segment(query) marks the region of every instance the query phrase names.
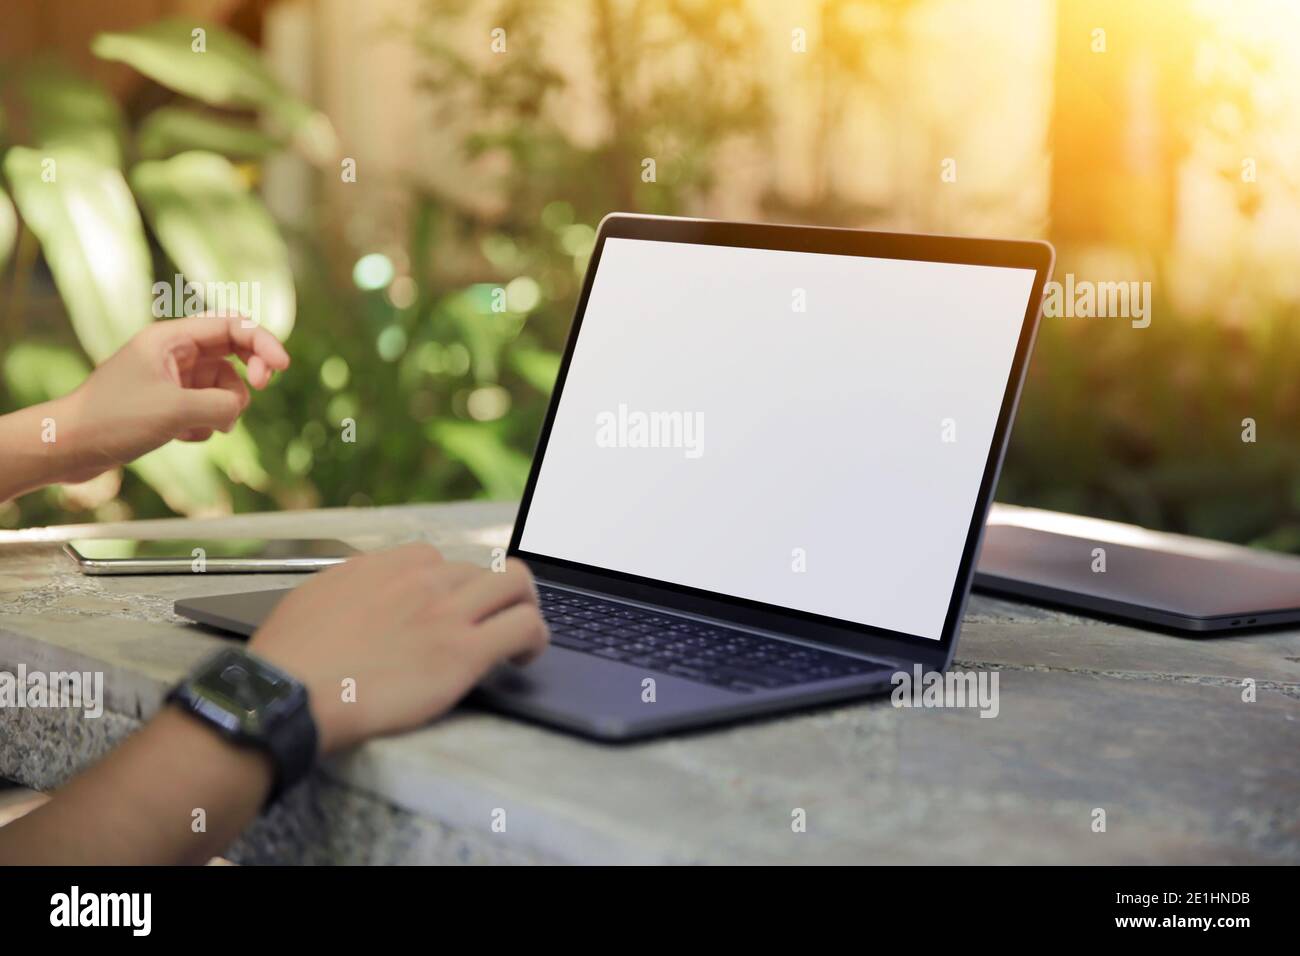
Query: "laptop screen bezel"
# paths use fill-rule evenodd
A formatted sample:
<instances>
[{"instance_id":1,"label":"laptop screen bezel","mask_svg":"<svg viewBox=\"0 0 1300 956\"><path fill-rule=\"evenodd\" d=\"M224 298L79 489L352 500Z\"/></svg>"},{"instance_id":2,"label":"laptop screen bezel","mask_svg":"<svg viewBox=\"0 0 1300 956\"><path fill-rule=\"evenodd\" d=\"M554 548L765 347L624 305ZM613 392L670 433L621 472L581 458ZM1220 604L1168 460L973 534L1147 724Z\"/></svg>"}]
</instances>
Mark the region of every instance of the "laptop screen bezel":
<instances>
[{"instance_id":1,"label":"laptop screen bezel","mask_svg":"<svg viewBox=\"0 0 1300 956\"><path fill-rule=\"evenodd\" d=\"M510 540L508 555L524 560L540 580L603 592L609 595L804 638L853 651L945 667L950 660L972 578L985 521L996 485L1041 311L1043 292L1054 262L1054 249L1046 242L970 238L843 229L610 214L600 224ZM588 565L522 550L520 544L539 474L606 240L617 238L1027 269L1035 273L961 558L940 637L934 639Z\"/></svg>"}]
</instances>

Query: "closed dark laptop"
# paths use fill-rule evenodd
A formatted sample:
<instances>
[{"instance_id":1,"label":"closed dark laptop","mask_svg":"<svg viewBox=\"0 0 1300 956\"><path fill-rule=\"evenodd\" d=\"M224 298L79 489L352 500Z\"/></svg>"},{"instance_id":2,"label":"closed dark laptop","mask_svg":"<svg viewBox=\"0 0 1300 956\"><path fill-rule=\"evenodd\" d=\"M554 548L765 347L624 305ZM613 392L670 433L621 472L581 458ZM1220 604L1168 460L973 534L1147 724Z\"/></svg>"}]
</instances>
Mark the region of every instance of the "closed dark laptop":
<instances>
[{"instance_id":1,"label":"closed dark laptop","mask_svg":"<svg viewBox=\"0 0 1300 956\"><path fill-rule=\"evenodd\" d=\"M981 590L1036 600L1115 618L1200 633L1300 622L1300 558L1180 535L1150 531L1132 525L1032 509L995 505L990 516L978 565L976 585Z\"/></svg>"}]
</instances>

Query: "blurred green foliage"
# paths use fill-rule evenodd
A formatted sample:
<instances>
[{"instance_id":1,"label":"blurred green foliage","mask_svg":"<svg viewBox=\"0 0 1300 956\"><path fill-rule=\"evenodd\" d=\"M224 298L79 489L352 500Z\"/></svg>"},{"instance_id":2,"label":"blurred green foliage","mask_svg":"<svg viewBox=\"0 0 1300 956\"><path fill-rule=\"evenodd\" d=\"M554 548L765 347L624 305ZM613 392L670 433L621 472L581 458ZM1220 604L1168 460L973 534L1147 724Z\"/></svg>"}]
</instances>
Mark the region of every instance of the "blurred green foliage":
<instances>
[{"instance_id":1,"label":"blurred green foliage","mask_svg":"<svg viewBox=\"0 0 1300 956\"><path fill-rule=\"evenodd\" d=\"M25 106L26 142L17 144L6 130L2 168L25 229L39 242L41 260L57 289L74 337L30 320L27 298L40 290L33 248L15 262L5 318L6 368L14 366L12 349L32 344L40 348L19 353L23 374L6 377L6 405L19 405L68 390L74 360L102 361L156 316L182 314L184 301L163 312L155 311L154 276L183 273L186 281L249 283L261 288L261 322L278 335L287 335L294 318L293 280L286 246L273 223L226 158L215 152L188 151L164 160L139 160L158 153L158 122L151 117L142 126L152 133L147 154L140 151L118 105L98 86L51 62L22 65L11 73L14 90ZM188 93L196 83L222 103L266 110L294 137L300 128L322 124L314 111L287 98L244 41L207 26L213 47L196 56L193 25L168 20L132 34L103 34L94 43L101 56L122 59L159 80L174 80ZM206 446L172 443L134 462L118 503L107 516L218 512L230 507L232 485L264 478L253 440L242 426ZM53 489L4 510L7 524L61 520L68 497ZM147 233L137 202L146 210L154 231Z\"/></svg>"},{"instance_id":2,"label":"blurred green foliage","mask_svg":"<svg viewBox=\"0 0 1300 956\"><path fill-rule=\"evenodd\" d=\"M757 63L741 67L736 87L707 91L714 51L744 52L752 25L730 0L731 21L663 5L693 57L687 69L634 93L610 82L601 89L614 130L599 149L574 144L541 104L564 80L527 57L472 64L439 39L472 12L469 3L429 3L417 42L429 82L449 109L475 108L482 120L458 142L469 160L496 154L508 160L493 187L505 212L490 216L418 186L409 186L410 227L401 255L325 248L311 226L275 224L254 191L262 163L287 149L332 170L339 157L328 120L283 90L246 43L218 27L174 20L96 38L95 54L125 63L179 96L132 124L102 89L52 63L12 71L12 82L31 117L24 142L5 136L3 165L29 240L6 277L4 409L64 393L152 317L152 282L256 282L261 290L262 324L289 342L294 365L254 402L235 432L200 445L173 443L131 466L115 498L85 513L85 500L51 488L0 510L3 525L289 507L515 497L520 493L598 221L609 210L681 213L711 185L710 153L719 136L755 127L763 119ZM630 62L664 52L638 31L628 12L601 3L600 58L610 78ZM500 12L517 43L543 39L550 5L505 3ZM671 155L672 174L650 188L638 189L641 156ZM39 300L43 264L57 288L66 327ZM6 248L4 206L0 203L0 256Z\"/></svg>"},{"instance_id":3,"label":"blurred green foliage","mask_svg":"<svg viewBox=\"0 0 1300 956\"><path fill-rule=\"evenodd\" d=\"M1257 314L1246 327L1227 326L1214 314L1181 314L1157 293L1150 327L1134 331L1125 318L1043 318L999 488L998 500L1136 523L1146 526L1300 553L1300 354L1300 325L1293 311L1280 308ZM1254 441L1243 440L1248 421L1253 423Z\"/></svg>"},{"instance_id":4,"label":"blurred green foliage","mask_svg":"<svg viewBox=\"0 0 1300 956\"><path fill-rule=\"evenodd\" d=\"M513 497L520 493L599 218L612 210L689 215L707 207L719 146L732 137L772 135L759 23L742 0L697 4L588 0L590 56L603 131L597 142L576 142L547 104L568 82L534 56L467 58L455 38L466 25L500 24L516 49L542 48L562 6L557 0L423 0L420 30L410 34L449 133L467 159L487 161L491 213L420 184L401 182L406 226L399 249L330 248L318 223L276 224L256 192L264 164L291 150L335 177L339 153L327 119L282 89L242 40L208 25L205 56L193 57L193 23L170 21L95 41L96 54L123 62L176 93L176 100L131 122L102 90L52 64L11 72L9 80L33 117L22 139L0 122L6 190L0 189L0 328L5 385L0 411L65 392L151 316L151 284L179 272L191 281L259 282L264 325L289 341L294 365L253 402L236 432L201 445L172 444L133 466L113 500L89 507L52 488L0 510L5 526L219 511ZM1260 314L1247 329L1226 326L1212 315L1183 315L1157 298L1152 327L1133 333L1122 320L1044 320L998 498L1300 551L1300 484L1295 440L1300 417L1300 363L1294 310ZM840 24L841 4L820 7L829 55L815 62L813 188L800 200L770 193L759 200L770 219L867 226L886 220L890 211L855 205L834 194L829 131L848 113L862 84L877 82L876 44L897 43L900 3L889 2L867 37ZM44 268L59 292L57 309L40 297ZM1258 419L1260 442L1240 441L1245 417ZM657 182L640 179L642 157L658 158ZM47 158L57 161L57 181L41 180ZM672 69L642 70L639 65L671 61Z\"/></svg>"}]
</instances>

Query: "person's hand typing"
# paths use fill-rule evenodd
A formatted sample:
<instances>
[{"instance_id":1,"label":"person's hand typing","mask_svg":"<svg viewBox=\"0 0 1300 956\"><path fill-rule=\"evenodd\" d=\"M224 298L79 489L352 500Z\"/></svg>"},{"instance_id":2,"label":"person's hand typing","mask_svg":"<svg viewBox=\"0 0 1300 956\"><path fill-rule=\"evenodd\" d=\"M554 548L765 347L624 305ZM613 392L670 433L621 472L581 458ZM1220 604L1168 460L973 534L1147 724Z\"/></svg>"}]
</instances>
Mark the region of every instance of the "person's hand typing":
<instances>
[{"instance_id":1,"label":"person's hand typing","mask_svg":"<svg viewBox=\"0 0 1300 956\"><path fill-rule=\"evenodd\" d=\"M252 638L249 649L306 685L324 754L343 749L370 737L414 728L447 711L499 661L527 662L544 651L550 635L539 611L531 573L522 562L511 559L499 574L468 563L444 561L437 549L423 543L358 557L319 574L286 597Z\"/></svg>"}]
</instances>

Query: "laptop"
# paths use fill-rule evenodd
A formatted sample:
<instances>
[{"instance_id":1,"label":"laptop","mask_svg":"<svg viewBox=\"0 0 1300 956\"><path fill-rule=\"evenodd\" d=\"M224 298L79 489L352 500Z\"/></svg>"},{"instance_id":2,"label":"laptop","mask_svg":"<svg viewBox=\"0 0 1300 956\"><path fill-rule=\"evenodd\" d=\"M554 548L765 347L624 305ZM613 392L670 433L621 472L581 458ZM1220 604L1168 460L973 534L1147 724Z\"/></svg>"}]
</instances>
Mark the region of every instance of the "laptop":
<instances>
[{"instance_id":1,"label":"laptop","mask_svg":"<svg viewBox=\"0 0 1300 956\"><path fill-rule=\"evenodd\" d=\"M477 699L498 710L594 738L624 740L886 693L896 672L942 671L953 656L985 520L1021 388L1054 255L1049 244L614 214L601 223L508 550L531 566L552 636L550 649L525 669L504 665L479 685ZM180 600L176 612L198 621L250 634L283 594L262 593Z\"/></svg>"},{"instance_id":2,"label":"laptop","mask_svg":"<svg viewBox=\"0 0 1300 956\"><path fill-rule=\"evenodd\" d=\"M1121 621L1203 635L1300 623L1300 557L1149 529L1123 523L1049 511L995 504L989 517L973 586L978 590L1068 608Z\"/></svg>"}]
</instances>

